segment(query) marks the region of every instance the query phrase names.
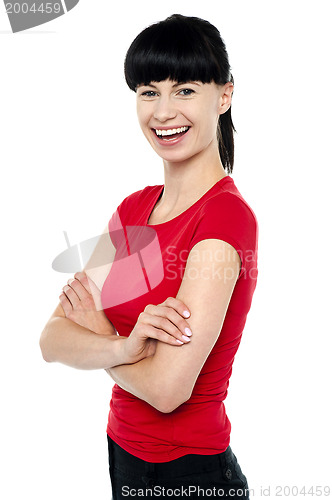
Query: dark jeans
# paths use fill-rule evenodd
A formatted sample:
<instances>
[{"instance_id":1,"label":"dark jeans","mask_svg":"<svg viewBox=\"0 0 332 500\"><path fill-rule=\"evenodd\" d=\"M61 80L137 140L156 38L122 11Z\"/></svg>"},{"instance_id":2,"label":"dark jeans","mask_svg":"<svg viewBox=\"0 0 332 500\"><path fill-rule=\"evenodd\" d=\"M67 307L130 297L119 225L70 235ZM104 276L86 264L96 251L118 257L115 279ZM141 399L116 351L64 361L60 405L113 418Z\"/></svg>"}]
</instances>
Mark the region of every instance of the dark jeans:
<instances>
[{"instance_id":1,"label":"dark jeans","mask_svg":"<svg viewBox=\"0 0 332 500\"><path fill-rule=\"evenodd\" d=\"M222 453L214 455L205 455L189 454L169 462L159 463L151 463L138 458L124 450L108 436L109 468L112 487L113 500L136 497L145 499L154 498L176 497L194 499L210 497L211 498L226 498L230 500L249 499L249 489L247 481L230 446Z\"/></svg>"}]
</instances>

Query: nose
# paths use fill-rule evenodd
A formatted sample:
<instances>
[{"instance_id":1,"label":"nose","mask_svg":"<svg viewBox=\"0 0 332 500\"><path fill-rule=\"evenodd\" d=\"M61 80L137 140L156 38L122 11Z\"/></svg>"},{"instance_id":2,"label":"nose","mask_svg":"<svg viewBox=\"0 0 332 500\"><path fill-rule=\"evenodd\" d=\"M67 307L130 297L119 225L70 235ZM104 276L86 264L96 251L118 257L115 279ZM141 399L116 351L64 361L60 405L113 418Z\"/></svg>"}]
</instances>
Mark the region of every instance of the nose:
<instances>
[{"instance_id":1,"label":"nose","mask_svg":"<svg viewBox=\"0 0 332 500\"><path fill-rule=\"evenodd\" d=\"M160 122L164 122L168 120L173 119L176 115L177 113L173 103L172 102L171 98L167 96L161 96L160 98L156 100L156 104L154 112L154 118Z\"/></svg>"}]
</instances>

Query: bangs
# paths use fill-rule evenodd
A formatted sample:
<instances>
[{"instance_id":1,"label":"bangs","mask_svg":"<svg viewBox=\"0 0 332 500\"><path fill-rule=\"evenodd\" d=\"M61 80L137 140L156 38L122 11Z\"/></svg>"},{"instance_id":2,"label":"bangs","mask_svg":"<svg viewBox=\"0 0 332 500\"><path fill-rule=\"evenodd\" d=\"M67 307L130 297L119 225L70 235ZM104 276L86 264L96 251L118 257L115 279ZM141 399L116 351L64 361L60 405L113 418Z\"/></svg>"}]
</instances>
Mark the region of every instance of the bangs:
<instances>
[{"instance_id":1,"label":"bangs","mask_svg":"<svg viewBox=\"0 0 332 500\"><path fill-rule=\"evenodd\" d=\"M131 45L127 53L125 61L125 79L130 89L136 91L137 86L141 84L147 85L153 81L159 82L168 79L183 83L190 81L200 81L205 84L213 81L217 84L223 84L227 82L229 77L229 67L221 69L218 59L215 55L218 45L223 44L218 30L208 22L197 18L186 18L180 15L174 15L166 20L148 27L138 35ZM211 28L218 43L211 45ZM208 37L205 30L209 30ZM191 24L190 19L195 20Z\"/></svg>"}]
</instances>

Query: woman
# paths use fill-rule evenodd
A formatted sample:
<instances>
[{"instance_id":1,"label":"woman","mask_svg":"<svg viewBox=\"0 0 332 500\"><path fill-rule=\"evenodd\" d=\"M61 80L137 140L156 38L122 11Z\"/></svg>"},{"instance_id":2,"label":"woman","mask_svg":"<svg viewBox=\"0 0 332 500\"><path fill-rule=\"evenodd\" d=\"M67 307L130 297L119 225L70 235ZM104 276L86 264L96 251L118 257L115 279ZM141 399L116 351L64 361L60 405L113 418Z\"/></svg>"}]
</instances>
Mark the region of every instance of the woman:
<instances>
[{"instance_id":1,"label":"woman","mask_svg":"<svg viewBox=\"0 0 332 500\"><path fill-rule=\"evenodd\" d=\"M116 383L113 388L107 431L110 473L114 500L128 496L189 496L194 499L206 495L249 498L248 483L229 444L231 426L225 411L224 404L235 354L238 348L257 280L257 222L254 213L238 191L231 176L234 154L231 103L234 84L225 46L217 29L208 22L198 18L175 15L149 27L137 36L126 54L125 75L129 87L136 92L138 119L144 135L164 163L164 185L148 186L126 197L114 213L87 266L65 285L57 308L43 331L40 343L45 360L62 362L78 368L93 369L104 368Z\"/></svg>"}]
</instances>

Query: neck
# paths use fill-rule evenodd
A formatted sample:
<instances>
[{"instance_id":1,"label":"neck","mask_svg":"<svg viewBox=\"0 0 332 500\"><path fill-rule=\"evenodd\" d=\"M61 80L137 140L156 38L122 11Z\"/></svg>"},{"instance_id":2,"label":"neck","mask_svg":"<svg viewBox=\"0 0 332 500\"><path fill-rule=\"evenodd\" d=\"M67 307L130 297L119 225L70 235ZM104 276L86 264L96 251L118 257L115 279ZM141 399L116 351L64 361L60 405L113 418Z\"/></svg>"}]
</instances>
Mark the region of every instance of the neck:
<instances>
[{"instance_id":1,"label":"neck","mask_svg":"<svg viewBox=\"0 0 332 500\"><path fill-rule=\"evenodd\" d=\"M164 187L163 194L159 203L159 212L161 207L164 213L173 211L197 200L219 180L228 175L224 169L220 159L219 153L217 148L211 148L211 150L202 152L189 159L184 162L174 162L164 161Z\"/></svg>"}]
</instances>

